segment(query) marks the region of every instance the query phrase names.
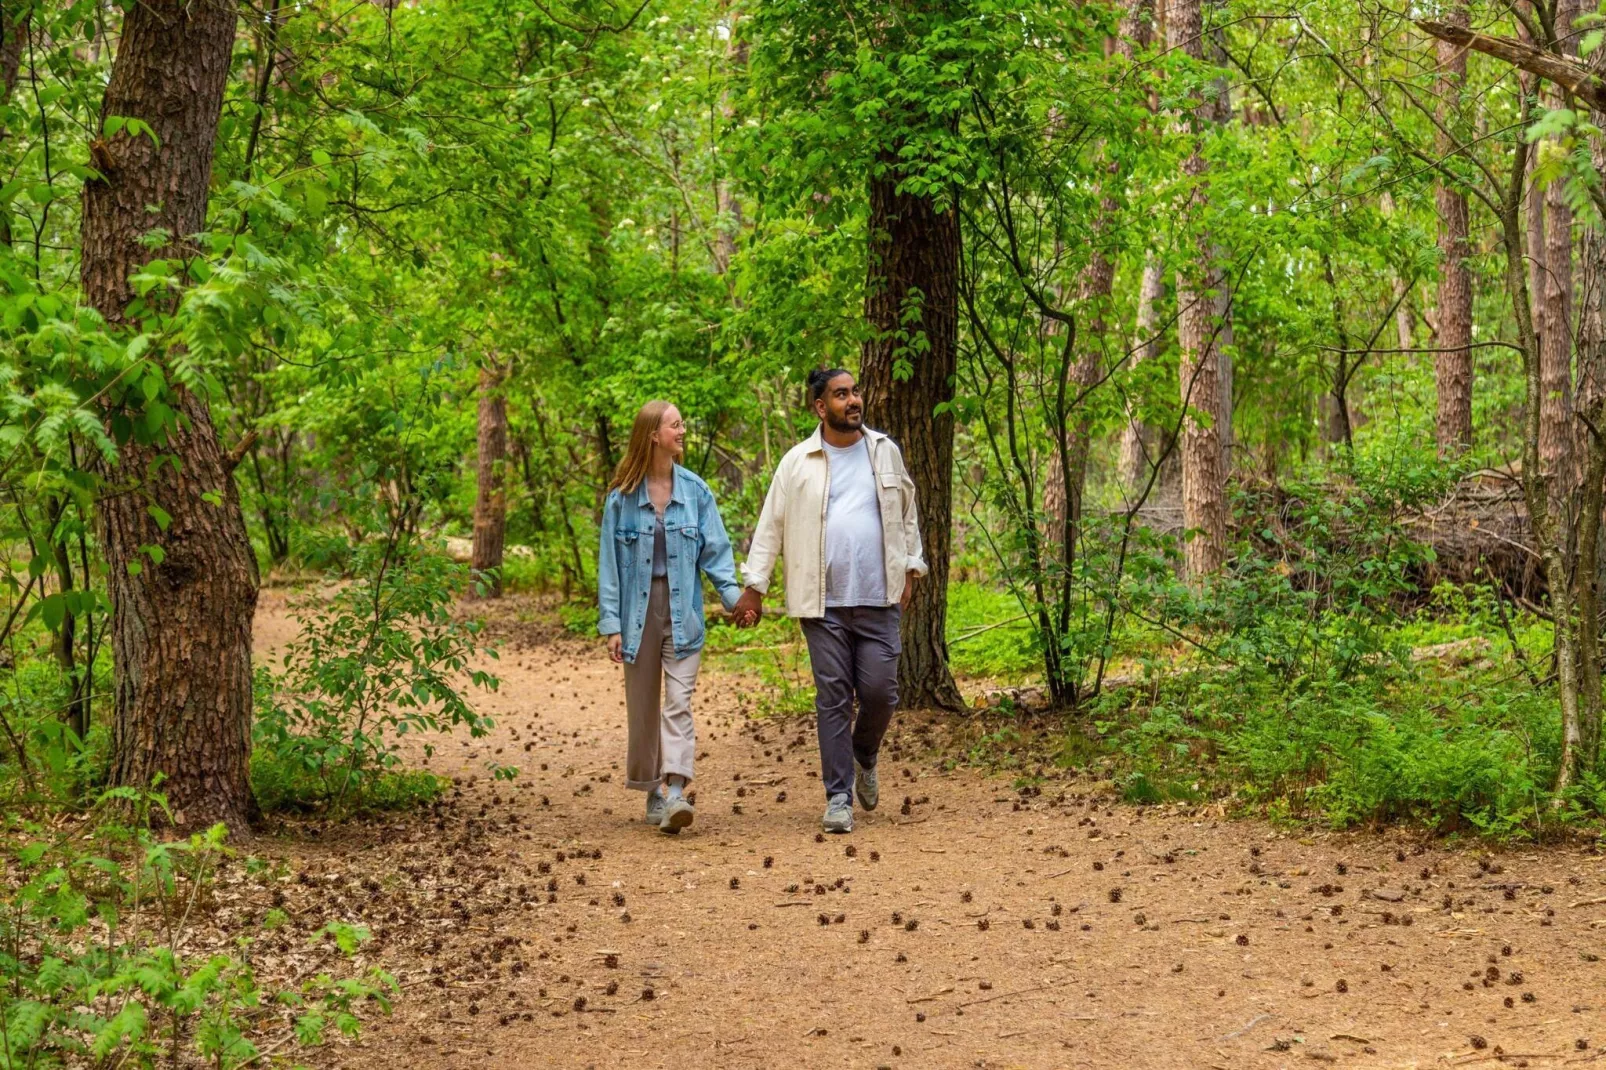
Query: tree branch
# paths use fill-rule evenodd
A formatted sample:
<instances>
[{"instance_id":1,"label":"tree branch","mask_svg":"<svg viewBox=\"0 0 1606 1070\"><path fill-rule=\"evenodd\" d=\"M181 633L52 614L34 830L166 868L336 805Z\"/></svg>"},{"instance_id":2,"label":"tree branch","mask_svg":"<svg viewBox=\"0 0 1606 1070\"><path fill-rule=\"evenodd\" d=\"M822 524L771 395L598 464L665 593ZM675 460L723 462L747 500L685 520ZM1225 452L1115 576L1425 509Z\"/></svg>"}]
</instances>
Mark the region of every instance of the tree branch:
<instances>
[{"instance_id":1,"label":"tree branch","mask_svg":"<svg viewBox=\"0 0 1606 1070\"><path fill-rule=\"evenodd\" d=\"M1594 109L1606 111L1606 83L1582 64L1513 39L1488 35L1434 20L1420 20L1415 23L1423 32L1460 47L1474 50L1504 61L1565 88Z\"/></svg>"}]
</instances>

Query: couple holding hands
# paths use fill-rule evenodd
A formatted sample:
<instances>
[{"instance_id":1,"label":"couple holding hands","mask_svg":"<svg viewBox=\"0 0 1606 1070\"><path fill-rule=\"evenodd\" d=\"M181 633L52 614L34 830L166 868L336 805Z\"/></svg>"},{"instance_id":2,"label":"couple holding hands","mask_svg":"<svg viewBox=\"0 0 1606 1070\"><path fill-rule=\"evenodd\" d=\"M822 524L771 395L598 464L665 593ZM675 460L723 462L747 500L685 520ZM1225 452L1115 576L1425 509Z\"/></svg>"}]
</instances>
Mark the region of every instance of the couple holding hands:
<instances>
[{"instance_id":1,"label":"couple holding hands","mask_svg":"<svg viewBox=\"0 0 1606 1070\"><path fill-rule=\"evenodd\" d=\"M695 732L691 707L705 634L701 575L706 574L738 627L756 625L777 557L784 559L787 614L799 619L809 650L816 689L816 713L826 807L821 824L827 832L853 830L853 794L866 811L878 805L877 756L896 704L901 612L918 577L925 575L914 488L896 443L863 425L863 398L852 374L839 368L810 372L807 395L821 426L786 454L773 475L738 586L731 543L707 483L681 465L686 427L676 407L658 400L642 406L605 501L598 567L599 626L612 660L623 664L628 722L627 787L647 792L646 821L675 834L695 819L684 790L694 776Z\"/></svg>"}]
</instances>

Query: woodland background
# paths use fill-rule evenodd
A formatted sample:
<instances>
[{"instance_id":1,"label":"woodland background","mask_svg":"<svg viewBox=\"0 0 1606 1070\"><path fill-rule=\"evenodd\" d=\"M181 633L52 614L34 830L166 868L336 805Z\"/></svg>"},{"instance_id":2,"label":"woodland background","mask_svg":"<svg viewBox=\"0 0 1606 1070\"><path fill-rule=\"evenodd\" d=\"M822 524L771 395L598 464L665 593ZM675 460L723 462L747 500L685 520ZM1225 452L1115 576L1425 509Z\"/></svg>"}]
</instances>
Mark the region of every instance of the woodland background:
<instances>
[{"instance_id":1,"label":"woodland background","mask_svg":"<svg viewBox=\"0 0 1606 1070\"><path fill-rule=\"evenodd\" d=\"M690 424L686 463L711 481L740 548L778 456L811 427L801 392L809 368L845 364L866 384L869 422L899 439L917 481L932 572L905 623L905 701L956 711L989 703L1004 719L972 757L1007 767L1020 740L1047 733L1063 763L1101 763L1130 800L1221 799L1291 821L1421 823L1448 833L1537 838L1598 829L1606 797L1600 761L1602 490L1606 485L1606 312L1600 14L1563 0L1399 8L1353 0L1297 5L1195 0L816 3L811 0L356 4L8 3L0 11L0 785L18 856L9 973L48 994L21 920L57 917L83 866L178 894L224 843L273 811L345 814L430 800L440 785L398 765L398 734L483 726L472 690L490 685L475 603L525 592L587 633L600 500L636 407L652 397L675 401ZM753 634L714 629L714 648L804 708L794 624L777 618ZM251 617L262 582L311 584L301 640L284 664L252 665ZM95 857L51 832L69 818L122 837ZM195 831L180 850L149 825Z\"/></svg>"}]
</instances>

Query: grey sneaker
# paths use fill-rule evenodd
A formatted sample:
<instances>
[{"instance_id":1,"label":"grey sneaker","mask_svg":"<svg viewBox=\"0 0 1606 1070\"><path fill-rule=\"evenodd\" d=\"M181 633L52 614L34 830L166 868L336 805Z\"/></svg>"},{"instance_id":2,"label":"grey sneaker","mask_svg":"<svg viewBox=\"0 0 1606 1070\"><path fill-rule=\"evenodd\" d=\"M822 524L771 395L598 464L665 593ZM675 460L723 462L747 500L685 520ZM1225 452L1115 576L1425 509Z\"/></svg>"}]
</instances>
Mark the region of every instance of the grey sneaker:
<instances>
[{"instance_id":1,"label":"grey sneaker","mask_svg":"<svg viewBox=\"0 0 1606 1070\"><path fill-rule=\"evenodd\" d=\"M681 795L666 800L663 818L659 826L660 830L669 834L676 834L693 823L695 815L694 807Z\"/></svg>"},{"instance_id":2,"label":"grey sneaker","mask_svg":"<svg viewBox=\"0 0 1606 1070\"><path fill-rule=\"evenodd\" d=\"M822 826L825 831L835 833L847 833L853 830L853 814L850 797L845 793L839 793L830 797L828 804L822 819Z\"/></svg>"},{"instance_id":3,"label":"grey sneaker","mask_svg":"<svg viewBox=\"0 0 1606 1070\"><path fill-rule=\"evenodd\" d=\"M657 827L661 825L665 813L666 801L662 793L657 789L653 789L647 792L645 822L649 825Z\"/></svg>"},{"instance_id":4,"label":"grey sneaker","mask_svg":"<svg viewBox=\"0 0 1606 1070\"><path fill-rule=\"evenodd\" d=\"M855 793L860 806L866 811L872 811L877 807L879 799L879 788L877 767L873 766L867 768L861 765L855 759Z\"/></svg>"}]
</instances>

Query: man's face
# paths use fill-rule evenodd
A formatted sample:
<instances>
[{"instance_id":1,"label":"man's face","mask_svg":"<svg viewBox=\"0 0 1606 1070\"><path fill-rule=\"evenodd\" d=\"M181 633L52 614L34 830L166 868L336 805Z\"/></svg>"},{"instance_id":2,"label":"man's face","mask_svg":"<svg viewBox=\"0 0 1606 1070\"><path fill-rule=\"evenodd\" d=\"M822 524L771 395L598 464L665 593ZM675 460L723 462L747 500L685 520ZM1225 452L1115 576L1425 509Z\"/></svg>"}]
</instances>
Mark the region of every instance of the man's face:
<instances>
[{"instance_id":1,"label":"man's face","mask_svg":"<svg viewBox=\"0 0 1606 1070\"><path fill-rule=\"evenodd\" d=\"M861 430L863 425L863 400L858 385L851 374L843 373L830 380L822 397L815 402L816 413L832 430L843 433L849 433Z\"/></svg>"}]
</instances>

